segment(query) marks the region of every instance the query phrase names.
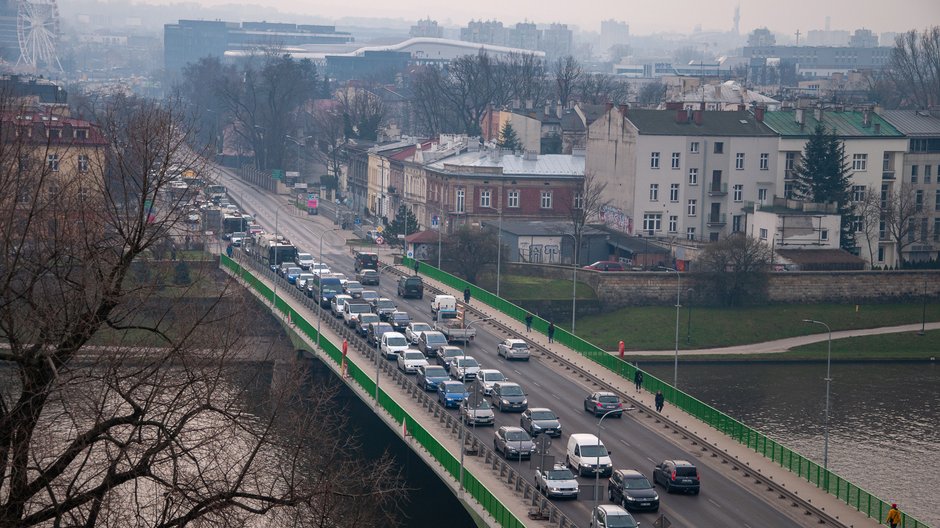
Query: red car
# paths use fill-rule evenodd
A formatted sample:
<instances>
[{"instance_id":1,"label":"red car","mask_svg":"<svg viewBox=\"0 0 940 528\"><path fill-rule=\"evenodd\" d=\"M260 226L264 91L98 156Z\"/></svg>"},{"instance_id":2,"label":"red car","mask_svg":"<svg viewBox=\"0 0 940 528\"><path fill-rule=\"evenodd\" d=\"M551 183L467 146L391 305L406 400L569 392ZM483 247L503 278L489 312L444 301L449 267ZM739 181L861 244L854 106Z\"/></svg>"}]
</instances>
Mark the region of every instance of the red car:
<instances>
[{"instance_id":1,"label":"red car","mask_svg":"<svg viewBox=\"0 0 940 528\"><path fill-rule=\"evenodd\" d=\"M615 261L599 261L584 267L583 269L593 270L598 271L625 271L624 265L619 262Z\"/></svg>"}]
</instances>

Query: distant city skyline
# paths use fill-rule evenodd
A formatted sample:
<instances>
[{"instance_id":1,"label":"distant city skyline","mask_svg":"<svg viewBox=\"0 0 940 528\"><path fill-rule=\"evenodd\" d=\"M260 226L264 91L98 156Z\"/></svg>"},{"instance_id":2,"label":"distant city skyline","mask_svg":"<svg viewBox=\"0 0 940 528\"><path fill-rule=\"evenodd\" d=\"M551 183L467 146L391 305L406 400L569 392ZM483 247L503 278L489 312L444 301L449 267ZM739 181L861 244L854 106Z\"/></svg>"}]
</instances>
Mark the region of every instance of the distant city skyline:
<instances>
[{"instance_id":1,"label":"distant city skyline","mask_svg":"<svg viewBox=\"0 0 940 528\"><path fill-rule=\"evenodd\" d=\"M200 5L231 6L233 18L239 16L237 6L247 4L274 8L282 12L325 17L336 19L347 17L400 19L404 21L412 21L429 17L444 25L465 26L469 20L498 20L509 26L524 21L546 24L554 22L565 23L584 31L599 31L601 20L613 19L628 22L632 34L649 34L663 32L692 33L698 26L703 31L728 31L732 28L735 7L741 6L740 33L745 34L758 27L767 27L775 33L793 35L798 29L804 36L808 30L824 29L827 15L832 29L851 30L865 27L876 33L905 31L940 24L940 5L934 0L902 0L890 9L881 4L851 0L789 0L784 11L779 9L779 2L766 1L711 0L705 9L700 1L674 0L668 4L668 13L661 10L663 4L631 5L626 9L623 2L614 0L596 0L588 4L590 8L573 10L571 3L558 0L517 0L510 2L491 0L478 0L474 3L432 2L421 0L357 0L353 2L326 0L310 3L293 0L254 0L242 2L227 0L201 0ZM173 0L151 0L147 3L172 3Z\"/></svg>"}]
</instances>

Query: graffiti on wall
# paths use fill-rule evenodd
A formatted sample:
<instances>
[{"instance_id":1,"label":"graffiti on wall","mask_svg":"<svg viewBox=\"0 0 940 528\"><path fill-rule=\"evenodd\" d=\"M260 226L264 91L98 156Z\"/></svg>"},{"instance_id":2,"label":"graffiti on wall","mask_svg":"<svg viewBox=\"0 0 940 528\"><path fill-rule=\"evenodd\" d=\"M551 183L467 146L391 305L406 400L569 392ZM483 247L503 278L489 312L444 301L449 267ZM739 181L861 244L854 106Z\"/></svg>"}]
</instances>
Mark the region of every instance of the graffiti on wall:
<instances>
[{"instance_id":1,"label":"graffiti on wall","mask_svg":"<svg viewBox=\"0 0 940 528\"><path fill-rule=\"evenodd\" d=\"M551 264L560 263L560 248L558 244L534 244L529 241L524 241L520 240L518 246L520 258L522 262Z\"/></svg>"},{"instance_id":2,"label":"graffiti on wall","mask_svg":"<svg viewBox=\"0 0 940 528\"><path fill-rule=\"evenodd\" d=\"M606 205L601 208L600 215L601 219L607 226L629 234L633 234L633 225L632 218L626 215L620 208L610 205Z\"/></svg>"}]
</instances>

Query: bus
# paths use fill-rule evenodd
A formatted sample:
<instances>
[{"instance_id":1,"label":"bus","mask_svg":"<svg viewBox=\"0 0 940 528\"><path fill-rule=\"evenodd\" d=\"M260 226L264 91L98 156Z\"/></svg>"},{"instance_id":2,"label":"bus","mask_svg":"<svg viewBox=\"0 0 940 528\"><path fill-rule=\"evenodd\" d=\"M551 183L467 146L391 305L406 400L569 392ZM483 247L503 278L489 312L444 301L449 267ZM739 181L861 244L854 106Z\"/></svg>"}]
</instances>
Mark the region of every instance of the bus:
<instances>
[{"instance_id":1,"label":"bus","mask_svg":"<svg viewBox=\"0 0 940 528\"><path fill-rule=\"evenodd\" d=\"M206 198L210 201L216 201L220 200L227 194L227 190L225 186L217 184L209 185L205 188Z\"/></svg>"},{"instance_id":2,"label":"bus","mask_svg":"<svg viewBox=\"0 0 940 528\"><path fill-rule=\"evenodd\" d=\"M307 200L307 209L308 215L318 215L318 199L315 197Z\"/></svg>"}]
</instances>

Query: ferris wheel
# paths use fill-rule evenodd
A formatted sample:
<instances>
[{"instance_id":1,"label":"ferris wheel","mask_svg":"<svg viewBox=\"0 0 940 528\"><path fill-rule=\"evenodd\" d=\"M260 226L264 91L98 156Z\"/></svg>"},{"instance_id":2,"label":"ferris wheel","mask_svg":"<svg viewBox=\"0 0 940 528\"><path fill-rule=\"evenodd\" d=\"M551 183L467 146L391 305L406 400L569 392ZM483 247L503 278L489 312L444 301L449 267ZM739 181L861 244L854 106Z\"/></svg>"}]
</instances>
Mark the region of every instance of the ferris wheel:
<instances>
[{"instance_id":1,"label":"ferris wheel","mask_svg":"<svg viewBox=\"0 0 940 528\"><path fill-rule=\"evenodd\" d=\"M24 63L35 68L40 67L62 69L56 51L59 34L59 14L56 0L18 0L17 34L20 51L20 57L18 63Z\"/></svg>"}]
</instances>

